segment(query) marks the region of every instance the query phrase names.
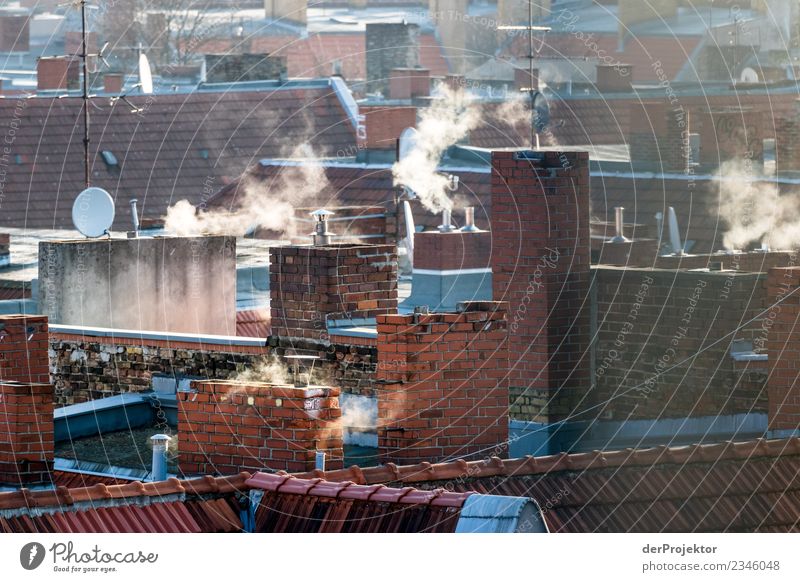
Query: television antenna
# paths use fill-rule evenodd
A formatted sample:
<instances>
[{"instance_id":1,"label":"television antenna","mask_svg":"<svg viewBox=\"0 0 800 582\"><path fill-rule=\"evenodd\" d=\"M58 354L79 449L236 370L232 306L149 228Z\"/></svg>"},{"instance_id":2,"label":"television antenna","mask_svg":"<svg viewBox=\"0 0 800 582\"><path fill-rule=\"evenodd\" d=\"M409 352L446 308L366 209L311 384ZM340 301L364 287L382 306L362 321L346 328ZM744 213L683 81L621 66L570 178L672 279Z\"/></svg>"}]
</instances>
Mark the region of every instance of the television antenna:
<instances>
[{"instance_id":1,"label":"television antenna","mask_svg":"<svg viewBox=\"0 0 800 582\"><path fill-rule=\"evenodd\" d=\"M72 218L73 224L78 231L88 238L96 238L108 234L115 217L115 204L109 193L103 189L96 187L89 187L81 192L74 201L72 211Z\"/></svg>"},{"instance_id":2,"label":"television antenna","mask_svg":"<svg viewBox=\"0 0 800 582\"><path fill-rule=\"evenodd\" d=\"M551 30L551 27L534 25L534 19L533 0L528 0L528 24L520 26L515 25L501 26L497 27L497 30L506 31L526 31L528 34L528 53L525 58L527 58L529 63L529 79L531 86L521 88L520 92L527 92L529 95L531 110L530 131L530 145L532 149L538 149L538 134L543 128L536 127L541 123L536 119L538 118L536 104L537 95L542 95L533 85L534 69L534 61L543 47L544 43L544 34L538 48L534 50L534 36L537 31L545 34Z\"/></svg>"}]
</instances>

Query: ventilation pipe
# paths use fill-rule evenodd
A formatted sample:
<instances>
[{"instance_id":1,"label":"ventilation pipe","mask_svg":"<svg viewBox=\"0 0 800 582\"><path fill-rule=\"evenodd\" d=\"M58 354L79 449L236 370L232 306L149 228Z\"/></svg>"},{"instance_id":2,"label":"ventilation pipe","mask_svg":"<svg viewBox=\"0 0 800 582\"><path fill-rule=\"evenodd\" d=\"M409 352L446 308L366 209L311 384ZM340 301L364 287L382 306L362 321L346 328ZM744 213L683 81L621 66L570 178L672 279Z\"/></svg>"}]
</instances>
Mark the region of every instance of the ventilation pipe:
<instances>
[{"instance_id":1,"label":"ventilation pipe","mask_svg":"<svg viewBox=\"0 0 800 582\"><path fill-rule=\"evenodd\" d=\"M332 236L328 229L328 217L336 213L323 209L319 209L309 214L316 219L315 232L311 235L313 236L314 246L325 246L330 245Z\"/></svg>"},{"instance_id":2,"label":"ventilation pipe","mask_svg":"<svg viewBox=\"0 0 800 582\"><path fill-rule=\"evenodd\" d=\"M630 242L624 235L624 207L615 207L615 236L611 239L610 243L619 243Z\"/></svg>"},{"instance_id":3,"label":"ventilation pipe","mask_svg":"<svg viewBox=\"0 0 800 582\"><path fill-rule=\"evenodd\" d=\"M681 242L677 219L675 211L673 207L668 207L668 222L669 228L670 244L675 255L685 255Z\"/></svg>"},{"instance_id":4,"label":"ventilation pipe","mask_svg":"<svg viewBox=\"0 0 800 582\"><path fill-rule=\"evenodd\" d=\"M168 445L171 439L168 435L162 434L157 434L150 437L152 445L152 464L151 475L152 481L164 481L167 477L167 457Z\"/></svg>"},{"instance_id":5,"label":"ventilation pipe","mask_svg":"<svg viewBox=\"0 0 800 582\"><path fill-rule=\"evenodd\" d=\"M439 230L444 233L446 232L450 232L454 229L452 225L452 212L449 208L442 211L442 223L439 227Z\"/></svg>"},{"instance_id":6,"label":"ventilation pipe","mask_svg":"<svg viewBox=\"0 0 800 582\"><path fill-rule=\"evenodd\" d=\"M326 453L322 451L315 451L315 469L322 471L325 471L326 459Z\"/></svg>"},{"instance_id":7,"label":"ventilation pipe","mask_svg":"<svg viewBox=\"0 0 800 582\"><path fill-rule=\"evenodd\" d=\"M137 204L138 200L134 198L130 200L131 216L132 220L133 230L130 234L129 238L134 238L138 237L140 226L137 209Z\"/></svg>"},{"instance_id":8,"label":"ventilation pipe","mask_svg":"<svg viewBox=\"0 0 800 582\"><path fill-rule=\"evenodd\" d=\"M474 217L474 207L465 207L465 221L464 225L460 230L463 232L477 232L479 229L476 227Z\"/></svg>"}]
</instances>

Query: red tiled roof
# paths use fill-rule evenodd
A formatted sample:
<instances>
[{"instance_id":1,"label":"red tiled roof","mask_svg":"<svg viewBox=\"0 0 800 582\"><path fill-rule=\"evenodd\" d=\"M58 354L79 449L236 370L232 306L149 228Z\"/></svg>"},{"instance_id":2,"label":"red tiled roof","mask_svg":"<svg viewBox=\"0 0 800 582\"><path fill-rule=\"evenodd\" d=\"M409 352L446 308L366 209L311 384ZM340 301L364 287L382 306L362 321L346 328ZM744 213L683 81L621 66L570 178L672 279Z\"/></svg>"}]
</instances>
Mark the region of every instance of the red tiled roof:
<instances>
[{"instance_id":1,"label":"red tiled roof","mask_svg":"<svg viewBox=\"0 0 800 582\"><path fill-rule=\"evenodd\" d=\"M305 38L290 36L263 36L250 39L246 52L258 54L268 54L287 57L288 76L293 77L322 77L332 75L334 62L341 62L341 73L347 79L366 79L366 37L363 32L358 34L348 33L314 33ZM442 47L432 34L421 34L420 39L420 65L424 68L430 69L432 76L445 76L448 72L448 65L443 54ZM236 41L225 39L210 39L202 45L201 50L208 53L222 53L237 49Z\"/></svg>"},{"instance_id":2,"label":"red tiled roof","mask_svg":"<svg viewBox=\"0 0 800 582\"><path fill-rule=\"evenodd\" d=\"M304 201L304 205L337 206L383 206L390 211L394 210L394 197L396 193L390 168L331 166L324 168L329 184L314 201ZM476 207L475 218L479 227L484 228L488 227L488 220L490 192L490 174L473 172L457 172L460 178L460 205L472 205ZM278 176L287 169L277 164L255 166L248 171L248 185L254 179L261 182L268 191L271 184L279 183ZM237 208L240 179L220 191L207 202L208 209L214 207L232 209ZM416 224L431 228L438 225L442 219L425 211L419 204L412 204Z\"/></svg>"},{"instance_id":3,"label":"red tiled roof","mask_svg":"<svg viewBox=\"0 0 800 582\"><path fill-rule=\"evenodd\" d=\"M128 479L70 471L56 470L52 474L53 485L57 487L73 488L93 486L97 484L110 485L119 485L129 483L134 479Z\"/></svg>"},{"instance_id":4,"label":"red tiled roof","mask_svg":"<svg viewBox=\"0 0 800 582\"><path fill-rule=\"evenodd\" d=\"M88 487L73 488L59 487L54 490L22 490L0 494L0 532L78 533L83 532L177 533L228 532L242 531L239 500L252 488L265 491L255 515L256 532L423 532L454 531L462 505L472 492L422 491L409 486L399 489L382 485L364 486L347 482L333 483L316 478L302 479L284 474L242 473L232 477L207 477L181 481L174 478L155 483L133 482L115 485L96 484Z\"/></svg>"},{"instance_id":5,"label":"red tiled roof","mask_svg":"<svg viewBox=\"0 0 800 582\"><path fill-rule=\"evenodd\" d=\"M348 479L360 484L393 483L423 488L444 486L451 490L534 498L542 508L551 532L645 532L800 531L800 437L781 440L759 440L742 443L726 443L680 447L553 455L547 457L467 462L461 461L432 465L428 463L403 467L392 465L361 469L357 467L324 473L316 471L304 476L338 480Z\"/></svg>"},{"instance_id":6,"label":"red tiled roof","mask_svg":"<svg viewBox=\"0 0 800 582\"><path fill-rule=\"evenodd\" d=\"M347 533L394 533L453 532L464 502L471 492L455 493L442 490L423 491L408 487L399 489L378 485L367 486L344 482L331 482L318 479L300 479L286 475L258 473L246 483L265 491L255 515L256 532Z\"/></svg>"},{"instance_id":7,"label":"red tiled roof","mask_svg":"<svg viewBox=\"0 0 800 582\"><path fill-rule=\"evenodd\" d=\"M299 144L308 139L319 154L329 154L355 145L355 132L336 95L327 87L252 91L203 92L133 97L129 100L145 111L134 115L122 101L111 107L107 98L94 98L91 107L92 127L93 185L105 188L115 197L117 212L115 228L130 229L129 199L138 198L140 213L146 217L161 217L169 205L185 198L197 204L262 157L286 156ZM83 156L81 142L81 100L73 97L58 99L38 97L22 101L15 99L0 99L0 117L10 120L19 117L18 127L11 150L0 226L36 228L71 227L71 208L74 198L83 188ZM118 161L118 167L109 167L96 152L110 150Z\"/></svg>"}]
</instances>

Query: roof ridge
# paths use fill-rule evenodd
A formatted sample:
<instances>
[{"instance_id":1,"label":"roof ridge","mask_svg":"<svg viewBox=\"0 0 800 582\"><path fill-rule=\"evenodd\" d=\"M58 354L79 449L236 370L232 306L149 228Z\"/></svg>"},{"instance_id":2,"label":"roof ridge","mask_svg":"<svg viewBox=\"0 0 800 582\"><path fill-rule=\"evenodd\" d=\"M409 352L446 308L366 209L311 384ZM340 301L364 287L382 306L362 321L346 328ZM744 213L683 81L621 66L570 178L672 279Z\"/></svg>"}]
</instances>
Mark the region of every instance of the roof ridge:
<instances>
[{"instance_id":1,"label":"roof ridge","mask_svg":"<svg viewBox=\"0 0 800 582\"><path fill-rule=\"evenodd\" d=\"M671 447L663 445L649 448L567 453L536 457L530 456L514 459L504 459L493 457L476 461L457 460L434 464L425 462L413 465L399 466L389 463L379 466L362 468L355 465L345 469L330 471L315 471L294 475L299 478L319 478L331 481L354 479L361 485L395 482L408 483L491 477L496 476L520 476L545 474L562 471L579 471L619 467L667 464L705 463L729 460L745 460L753 458L800 455L800 437L767 440L763 438L741 442L726 441L718 443L686 445Z\"/></svg>"}]
</instances>

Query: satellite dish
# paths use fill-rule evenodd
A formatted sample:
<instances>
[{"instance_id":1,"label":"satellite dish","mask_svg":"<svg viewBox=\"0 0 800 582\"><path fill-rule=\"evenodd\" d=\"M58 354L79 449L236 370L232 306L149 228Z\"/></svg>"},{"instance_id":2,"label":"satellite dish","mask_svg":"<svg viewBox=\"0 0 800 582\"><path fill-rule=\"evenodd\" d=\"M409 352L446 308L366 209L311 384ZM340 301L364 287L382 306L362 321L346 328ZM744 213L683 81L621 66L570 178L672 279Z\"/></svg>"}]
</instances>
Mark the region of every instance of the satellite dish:
<instances>
[{"instance_id":1,"label":"satellite dish","mask_svg":"<svg viewBox=\"0 0 800 582\"><path fill-rule=\"evenodd\" d=\"M750 83L750 84L759 82L759 77L757 72L753 68L749 67L745 67L742 71L740 75L740 81L743 83Z\"/></svg>"},{"instance_id":2,"label":"satellite dish","mask_svg":"<svg viewBox=\"0 0 800 582\"><path fill-rule=\"evenodd\" d=\"M548 101L542 93L536 92L533 98L532 109L533 107L534 121L536 132L541 132L548 126L550 119L550 113Z\"/></svg>"},{"instance_id":3,"label":"satellite dish","mask_svg":"<svg viewBox=\"0 0 800 582\"><path fill-rule=\"evenodd\" d=\"M403 130L399 138L399 147L398 156L400 160L404 159L416 146L418 138L418 132L414 127L410 127Z\"/></svg>"},{"instance_id":4,"label":"satellite dish","mask_svg":"<svg viewBox=\"0 0 800 582\"><path fill-rule=\"evenodd\" d=\"M108 233L114 220L115 214L115 207L113 199L107 191L96 187L90 187L80 193L76 198L73 205L72 218L75 228L83 235L90 238L96 238Z\"/></svg>"},{"instance_id":5,"label":"satellite dish","mask_svg":"<svg viewBox=\"0 0 800 582\"><path fill-rule=\"evenodd\" d=\"M152 74L149 61L146 55L142 53L139 56L138 70L140 87L143 94L153 94L153 83Z\"/></svg>"}]
</instances>

